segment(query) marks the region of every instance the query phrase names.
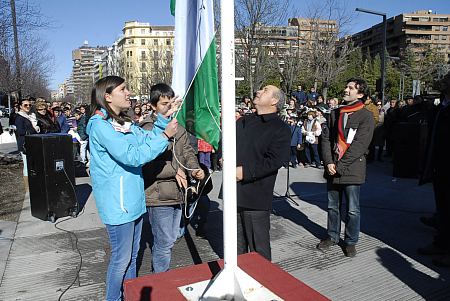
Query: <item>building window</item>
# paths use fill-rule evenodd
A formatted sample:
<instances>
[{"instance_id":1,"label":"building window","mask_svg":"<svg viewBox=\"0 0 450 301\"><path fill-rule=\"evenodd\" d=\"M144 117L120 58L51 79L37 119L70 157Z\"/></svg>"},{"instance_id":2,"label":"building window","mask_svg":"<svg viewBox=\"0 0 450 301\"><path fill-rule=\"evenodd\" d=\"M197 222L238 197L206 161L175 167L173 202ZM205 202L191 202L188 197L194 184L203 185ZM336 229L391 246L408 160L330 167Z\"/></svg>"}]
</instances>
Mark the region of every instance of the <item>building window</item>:
<instances>
[{"instance_id":1,"label":"building window","mask_svg":"<svg viewBox=\"0 0 450 301\"><path fill-rule=\"evenodd\" d=\"M141 51L141 59L145 60L146 58L146 52L145 51Z\"/></svg>"},{"instance_id":2,"label":"building window","mask_svg":"<svg viewBox=\"0 0 450 301\"><path fill-rule=\"evenodd\" d=\"M141 45L145 45L145 39L141 39Z\"/></svg>"},{"instance_id":3,"label":"building window","mask_svg":"<svg viewBox=\"0 0 450 301\"><path fill-rule=\"evenodd\" d=\"M443 26L442 29L442 31L448 31L448 26Z\"/></svg>"},{"instance_id":4,"label":"building window","mask_svg":"<svg viewBox=\"0 0 450 301\"><path fill-rule=\"evenodd\" d=\"M145 34L145 29L141 29L141 34Z\"/></svg>"},{"instance_id":5,"label":"building window","mask_svg":"<svg viewBox=\"0 0 450 301\"><path fill-rule=\"evenodd\" d=\"M445 35L441 35L441 40L447 40L447 36Z\"/></svg>"},{"instance_id":6,"label":"building window","mask_svg":"<svg viewBox=\"0 0 450 301\"><path fill-rule=\"evenodd\" d=\"M171 40L170 39L166 39L166 45L169 46L171 45Z\"/></svg>"},{"instance_id":7,"label":"building window","mask_svg":"<svg viewBox=\"0 0 450 301\"><path fill-rule=\"evenodd\" d=\"M146 63L144 62L142 62L141 65L141 71L145 71L146 67Z\"/></svg>"},{"instance_id":8,"label":"building window","mask_svg":"<svg viewBox=\"0 0 450 301\"><path fill-rule=\"evenodd\" d=\"M154 46L157 46L158 44L158 39L154 39L153 42Z\"/></svg>"},{"instance_id":9,"label":"building window","mask_svg":"<svg viewBox=\"0 0 450 301\"><path fill-rule=\"evenodd\" d=\"M132 33L132 29L129 29L128 32L129 35L133 34Z\"/></svg>"},{"instance_id":10,"label":"building window","mask_svg":"<svg viewBox=\"0 0 450 301\"><path fill-rule=\"evenodd\" d=\"M132 56L132 51L129 51L130 55L131 58Z\"/></svg>"}]
</instances>

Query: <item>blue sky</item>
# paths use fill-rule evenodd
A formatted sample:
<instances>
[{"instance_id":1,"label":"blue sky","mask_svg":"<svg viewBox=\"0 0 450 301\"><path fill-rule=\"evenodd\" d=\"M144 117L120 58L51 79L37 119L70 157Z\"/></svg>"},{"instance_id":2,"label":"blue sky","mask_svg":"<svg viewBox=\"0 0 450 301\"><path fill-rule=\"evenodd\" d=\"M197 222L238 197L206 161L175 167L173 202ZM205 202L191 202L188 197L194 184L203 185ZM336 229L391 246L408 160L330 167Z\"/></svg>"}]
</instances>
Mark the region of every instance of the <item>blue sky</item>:
<instances>
[{"instance_id":1,"label":"blue sky","mask_svg":"<svg viewBox=\"0 0 450 301\"><path fill-rule=\"evenodd\" d=\"M142 22L148 22L155 25L174 25L174 18L170 15L169 6L170 0L129 0L123 1L107 0L39 0L35 4L40 5L41 13L53 24L52 28L43 30L41 35L48 42L50 54L54 55L55 63L50 88L54 89L69 76L72 68L71 52L83 44L84 40L88 41L91 46L107 46L112 44L120 34L125 21L136 20ZM404 12L410 12L418 10L430 9L439 13L450 13L450 6L448 0L410 0L406 1L400 0L335 0L347 7L353 12L355 7L359 7L387 13L388 18ZM369 27L381 21L381 17L359 13L355 13L355 19L351 31L356 32ZM297 7L301 18L303 12L307 11L309 5L317 1L321 3L325 0L293 0Z\"/></svg>"}]
</instances>

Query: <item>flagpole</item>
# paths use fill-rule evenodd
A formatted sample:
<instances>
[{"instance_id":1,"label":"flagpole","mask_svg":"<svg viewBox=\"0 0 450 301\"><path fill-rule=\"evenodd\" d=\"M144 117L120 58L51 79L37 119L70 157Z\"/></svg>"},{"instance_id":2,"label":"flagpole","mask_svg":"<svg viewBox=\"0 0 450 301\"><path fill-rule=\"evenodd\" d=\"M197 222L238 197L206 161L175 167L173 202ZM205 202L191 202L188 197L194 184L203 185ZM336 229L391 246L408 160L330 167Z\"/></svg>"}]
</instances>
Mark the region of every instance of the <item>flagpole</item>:
<instances>
[{"instance_id":1,"label":"flagpole","mask_svg":"<svg viewBox=\"0 0 450 301\"><path fill-rule=\"evenodd\" d=\"M237 266L237 198L236 175L236 132L235 109L235 55L234 32L234 0L221 0L221 87L222 119L222 139L223 169L223 235L224 257L224 267L213 280L207 280L183 286L178 288L187 300L200 300L204 301L217 300L251 301L256 300L282 300Z\"/></svg>"},{"instance_id":2,"label":"flagpole","mask_svg":"<svg viewBox=\"0 0 450 301\"><path fill-rule=\"evenodd\" d=\"M223 216L224 224L224 269L231 275L235 275L237 264L237 216L236 165L236 132L235 109L235 55L234 32L234 1L226 0L221 0L221 20L226 20L226 22L221 22L221 56L222 60L221 67L221 79L222 129L222 139L223 159L225 163L223 169L223 200L224 212ZM234 283L234 278L229 281Z\"/></svg>"}]
</instances>

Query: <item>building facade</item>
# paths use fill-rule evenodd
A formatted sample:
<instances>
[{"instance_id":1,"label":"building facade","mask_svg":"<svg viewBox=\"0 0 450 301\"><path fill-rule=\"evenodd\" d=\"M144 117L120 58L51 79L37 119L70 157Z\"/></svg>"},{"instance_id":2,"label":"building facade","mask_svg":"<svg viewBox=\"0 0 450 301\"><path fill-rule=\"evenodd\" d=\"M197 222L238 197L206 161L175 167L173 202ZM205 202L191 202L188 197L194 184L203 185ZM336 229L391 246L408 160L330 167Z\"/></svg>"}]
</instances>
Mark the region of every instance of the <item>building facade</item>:
<instances>
[{"instance_id":1,"label":"building facade","mask_svg":"<svg viewBox=\"0 0 450 301\"><path fill-rule=\"evenodd\" d=\"M83 45L77 49L73 50L72 53L73 68L72 70L73 92L74 98L76 102L89 102L92 88L93 87L95 70L94 66L100 61L103 54L107 51L107 47L93 47L89 46L86 40Z\"/></svg>"},{"instance_id":2,"label":"building facade","mask_svg":"<svg viewBox=\"0 0 450 301\"><path fill-rule=\"evenodd\" d=\"M157 26L135 21L125 22L122 36L117 43L117 50L111 50L112 54L117 56L118 61L118 65L113 68L118 68L118 73L126 79L129 88L133 96L137 98L148 98L151 85L160 82L171 83L172 69L174 37L174 26ZM111 62L115 60L111 59Z\"/></svg>"},{"instance_id":3,"label":"building facade","mask_svg":"<svg viewBox=\"0 0 450 301\"><path fill-rule=\"evenodd\" d=\"M405 13L392 17L387 20L386 38L386 48L390 56L395 57L402 57L406 48L409 47L415 52L419 52L429 47L434 48L445 56L446 60L450 62L450 14L438 14L430 10L424 10L411 13ZM369 53L373 57L381 52L382 48L383 26L383 22L351 36L355 46L361 47L364 54Z\"/></svg>"}]
</instances>

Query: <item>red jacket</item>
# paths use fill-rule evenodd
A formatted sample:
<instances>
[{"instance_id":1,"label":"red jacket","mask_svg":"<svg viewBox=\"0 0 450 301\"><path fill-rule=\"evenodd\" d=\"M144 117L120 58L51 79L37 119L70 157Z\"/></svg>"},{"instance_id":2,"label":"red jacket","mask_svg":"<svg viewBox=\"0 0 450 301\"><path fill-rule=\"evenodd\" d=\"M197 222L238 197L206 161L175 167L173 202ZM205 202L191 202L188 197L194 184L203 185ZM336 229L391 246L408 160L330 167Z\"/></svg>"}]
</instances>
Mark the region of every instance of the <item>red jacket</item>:
<instances>
[{"instance_id":1,"label":"red jacket","mask_svg":"<svg viewBox=\"0 0 450 301\"><path fill-rule=\"evenodd\" d=\"M212 152L213 150L212 146L205 141L201 139L198 139L198 151L201 152Z\"/></svg>"}]
</instances>

